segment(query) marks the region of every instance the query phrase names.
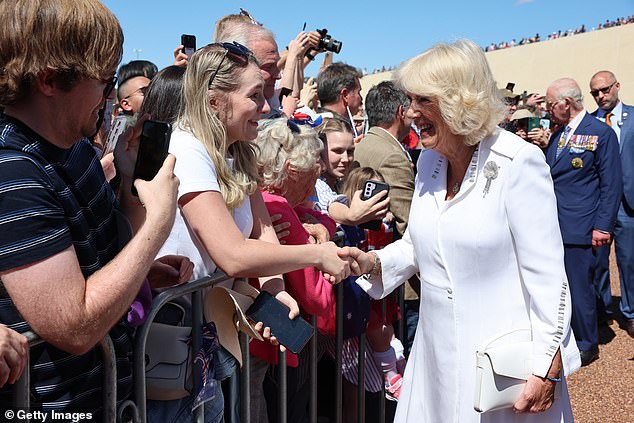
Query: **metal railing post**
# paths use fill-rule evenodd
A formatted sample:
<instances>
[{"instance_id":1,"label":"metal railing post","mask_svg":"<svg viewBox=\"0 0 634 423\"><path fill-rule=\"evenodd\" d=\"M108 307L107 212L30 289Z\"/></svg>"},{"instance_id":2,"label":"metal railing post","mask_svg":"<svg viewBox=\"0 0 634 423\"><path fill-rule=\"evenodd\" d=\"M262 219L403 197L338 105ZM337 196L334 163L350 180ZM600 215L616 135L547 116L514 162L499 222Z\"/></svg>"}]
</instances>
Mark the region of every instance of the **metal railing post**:
<instances>
[{"instance_id":1,"label":"metal railing post","mask_svg":"<svg viewBox=\"0 0 634 423\"><path fill-rule=\"evenodd\" d=\"M278 419L279 423L287 423L287 415L288 405L287 396L288 392L287 387L287 370L286 353L281 351L278 347Z\"/></svg>"},{"instance_id":2,"label":"metal railing post","mask_svg":"<svg viewBox=\"0 0 634 423\"><path fill-rule=\"evenodd\" d=\"M336 370L335 379L336 383L335 392L336 397L335 402L336 409L335 412L335 423L343 423L343 391L342 368L343 331L343 297L344 293L343 288L343 282L336 285L336 333L335 356L335 364Z\"/></svg>"},{"instance_id":3,"label":"metal railing post","mask_svg":"<svg viewBox=\"0 0 634 423\"><path fill-rule=\"evenodd\" d=\"M27 356L27 362L21 376L14 385L13 390L13 404L16 409L30 410L30 404L30 348L31 348L44 342L34 331L28 331L21 334L26 337L29 344L29 356ZM31 419L27 418L22 421L29 423Z\"/></svg>"},{"instance_id":4,"label":"metal railing post","mask_svg":"<svg viewBox=\"0 0 634 423\"><path fill-rule=\"evenodd\" d=\"M225 274L219 272L212 275L181 285L167 289L155 297L150 311L145 322L138 330L134 340L134 367L133 371L134 381L134 398L138 408L139 414L139 419L141 423L146 423L147 419L146 398L145 361L145 353L146 343L151 325L159 310L168 302L174 299L194 292L229 279Z\"/></svg>"},{"instance_id":5,"label":"metal railing post","mask_svg":"<svg viewBox=\"0 0 634 423\"><path fill-rule=\"evenodd\" d=\"M117 409L116 401L117 399L117 379L116 356L113 343L109 335L106 335L100 342L100 346L102 350L103 362L104 385L103 392L103 421L112 422L116 421Z\"/></svg>"},{"instance_id":6,"label":"metal railing post","mask_svg":"<svg viewBox=\"0 0 634 423\"><path fill-rule=\"evenodd\" d=\"M202 332L203 310L203 296L201 290L192 291L192 348L193 353L192 356L195 356L202 346ZM200 388L201 376L201 365L194 362L192 368L193 388L193 392L198 392ZM195 409L192 420L196 423L204 423L204 414L205 404L203 403Z\"/></svg>"},{"instance_id":7,"label":"metal railing post","mask_svg":"<svg viewBox=\"0 0 634 423\"><path fill-rule=\"evenodd\" d=\"M386 395L385 383L381 383L381 388L380 392L381 398L379 404L379 423L385 423L386 415L386 398L385 393ZM387 299L383 298L381 301L382 316L382 320L384 323L386 319L387 309ZM399 323L399 328L401 326ZM398 297L401 298L401 296Z\"/></svg>"},{"instance_id":8,"label":"metal railing post","mask_svg":"<svg viewBox=\"0 0 634 423\"><path fill-rule=\"evenodd\" d=\"M357 421L360 423L365 423L365 362L366 340L366 336L365 331L359 335L358 345L357 388Z\"/></svg>"},{"instance_id":9,"label":"metal railing post","mask_svg":"<svg viewBox=\"0 0 634 423\"><path fill-rule=\"evenodd\" d=\"M316 315L311 315L311 322L313 326L313 335L310 341L310 360L309 364L310 376L310 389L309 412L309 419L310 423L317 423L317 356L318 352L317 345L317 319Z\"/></svg>"},{"instance_id":10,"label":"metal railing post","mask_svg":"<svg viewBox=\"0 0 634 423\"><path fill-rule=\"evenodd\" d=\"M251 368L251 356L249 350L249 342L248 335L242 332L239 332L239 337L242 353L242 358L243 362L241 372L241 399L240 397L241 405L242 423L250 423L251 421L250 390Z\"/></svg>"}]
</instances>

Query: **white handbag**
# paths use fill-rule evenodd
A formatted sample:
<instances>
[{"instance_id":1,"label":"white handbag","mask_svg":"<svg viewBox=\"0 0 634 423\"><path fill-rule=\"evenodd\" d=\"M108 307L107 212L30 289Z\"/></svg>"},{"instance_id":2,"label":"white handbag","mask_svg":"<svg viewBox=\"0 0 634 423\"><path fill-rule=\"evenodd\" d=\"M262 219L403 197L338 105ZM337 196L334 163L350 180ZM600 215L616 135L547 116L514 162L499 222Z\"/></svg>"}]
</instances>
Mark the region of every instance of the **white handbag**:
<instances>
[{"instance_id":1,"label":"white handbag","mask_svg":"<svg viewBox=\"0 0 634 423\"><path fill-rule=\"evenodd\" d=\"M533 347L530 329L516 329L496 336L484 342L476 352L476 377L474 409L479 412L484 412L499 409L512 407L519 397L528 378L532 373L532 363ZM558 382L555 388L555 399L561 397L562 383Z\"/></svg>"},{"instance_id":2,"label":"white handbag","mask_svg":"<svg viewBox=\"0 0 634 423\"><path fill-rule=\"evenodd\" d=\"M476 411L481 412L510 407L515 403L521 393L528 378L532 372L532 342L530 329L517 329L496 336L484 342L476 352L476 378L474 407Z\"/></svg>"}]
</instances>

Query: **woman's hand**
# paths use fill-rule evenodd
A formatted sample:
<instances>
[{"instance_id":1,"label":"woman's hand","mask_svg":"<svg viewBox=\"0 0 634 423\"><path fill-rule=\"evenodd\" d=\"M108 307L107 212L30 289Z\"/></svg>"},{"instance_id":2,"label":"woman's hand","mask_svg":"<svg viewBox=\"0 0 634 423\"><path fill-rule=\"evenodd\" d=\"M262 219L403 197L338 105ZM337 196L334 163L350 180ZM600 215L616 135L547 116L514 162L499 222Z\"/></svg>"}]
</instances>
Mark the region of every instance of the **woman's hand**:
<instances>
[{"instance_id":1,"label":"woman's hand","mask_svg":"<svg viewBox=\"0 0 634 423\"><path fill-rule=\"evenodd\" d=\"M289 292L282 290L277 292L274 296L278 300L283 304L287 306L290 310L288 317L292 320L299 316L299 306L296 300L287 293ZM265 340L276 346L279 345L282 352L286 351L286 348L282 345L280 345L278 340L272 335L269 327L265 327L263 322L258 322L254 327L262 336Z\"/></svg>"},{"instance_id":2,"label":"woman's hand","mask_svg":"<svg viewBox=\"0 0 634 423\"><path fill-rule=\"evenodd\" d=\"M326 242L328 243L318 244L314 247L320 249L320 259L318 265L316 267L323 272L325 278L331 283L339 283L351 274L350 264L347 260L343 260L338 254L340 249L332 242Z\"/></svg>"},{"instance_id":3,"label":"woman's hand","mask_svg":"<svg viewBox=\"0 0 634 423\"><path fill-rule=\"evenodd\" d=\"M27 338L23 335L10 329L5 326L0 324L0 388L7 384L14 384L20 377L27 363L29 348Z\"/></svg>"},{"instance_id":4,"label":"woman's hand","mask_svg":"<svg viewBox=\"0 0 634 423\"><path fill-rule=\"evenodd\" d=\"M350 204L350 220L358 224L367 222L373 220L382 220L388 212L390 199L388 195L387 191L383 191L372 197L367 200L361 200L361 189L355 192Z\"/></svg>"},{"instance_id":5,"label":"woman's hand","mask_svg":"<svg viewBox=\"0 0 634 423\"><path fill-rule=\"evenodd\" d=\"M302 31L289 43L288 48L288 54L287 61L293 59L293 60L302 59L309 48L313 47L313 41L310 34Z\"/></svg>"},{"instance_id":6,"label":"woman's hand","mask_svg":"<svg viewBox=\"0 0 634 423\"><path fill-rule=\"evenodd\" d=\"M556 382L532 374L528 379L520 396L513 406L514 411L519 413L526 412L537 413L542 412L550 408L554 401L554 394ZM559 378L562 371L561 351L559 349L554 357L547 375L552 378Z\"/></svg>"},{"instance_id":7,"label":"woman's hand","mask_svg":"<svg viewBox=\"0 0 634 423\"><path fill-rule=\"evenodd\" d=\"M550 132L538 127L533 129L527 134L526 138L534 144L538 146L543 149L548 146Z\"/></svg>"},{"instance_id":8,"label":"woman's hand","mask_svg":"<svg viewBox=\"0 0 634 423\"><path fill-rule=\"evenodd\" d=\"M186 67L188 63L189 58L183 51L184 47L183 45L179 45L174 49L173 53L174 57L174 61L173 65L181 67Z\"/></svg>"},{"instance_id":9,"label":"woman's hand","mask_svg":"<svg viewBox=\"0 0 634 423\"><path fill-rule=\"evenodd\" d=\"M279 243L282 245L286 244L284 238L290 235L290 231L287 229L291 226L290 222L281 220L282 216L281 214L276 214L271 216L271 221L274 225L273 227L276 233Z\"/></svg>"},{"instance_id":10,"label":"woman's hand","mask_svg":"<svg viewBox=\"0 0 634 423\"><path fill-rule=\"evenodd\" d=\"M153 263L147 276L149 283L152 288L164 288L183 283L189 281L192 277L194 265L188 257L177 255L167 255L159 258Z\"/></svg>"},{"instance_id":11,"label":"woman's hand","mask_svg":"<svg viewBox=\"0 0 634 423\"><path fill-rule=\"evenodd\" d=\"M351 268L352 274L356 276L362 275L370 272L374 266L375 262L376 254L372 253L366 253L355 247L342 247L338 253L341 258L349 261Z\"/></svg>"},{"instance_id":12,"label":"woman's hand","mask_svg":"<svg viewBox=\"0 0 634 423\"><path fill-rule=\"evenodd\" d=\"M532 375L528 379L526 384L519 398L513 406L513 410L518 413L528 412L533 413L543 412L551 407L554 401L554 395L556 383L547 379Z\"/></svg>"},{"instance_id":13,"label":"woman's hand","mask_svg":"<svg viewBox=\"0 0 634 423\"><path fill-rule=\"evenodd\" d=\"M309 241L312 245L316 243L319 244L324 243L330 241L330 234L327 228L323 224L317 223L303 223L302 225L307 232L308 232L310 236Z\"/></svg>"},{"instance_id":14,"label":"woman's hand","mask_svg":"<svg viewBox=\"0 0 634 423\"><path fill-rule=\"evenodd\" d=\"M304 85L300 93L300 104L304 105L308 107L313 110L317 110L318 99L317 88L317 84L314 78L312 76Z\"/></svg>"}]
</instances>

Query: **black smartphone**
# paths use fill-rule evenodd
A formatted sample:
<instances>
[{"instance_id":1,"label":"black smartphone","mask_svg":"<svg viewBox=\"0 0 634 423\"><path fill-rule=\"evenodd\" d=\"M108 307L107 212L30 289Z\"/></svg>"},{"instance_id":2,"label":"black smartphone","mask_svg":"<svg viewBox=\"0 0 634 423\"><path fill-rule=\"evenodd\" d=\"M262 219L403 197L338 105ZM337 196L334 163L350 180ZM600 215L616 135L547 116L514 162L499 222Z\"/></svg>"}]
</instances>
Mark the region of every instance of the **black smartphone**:
<instances>
[{"instance_id":1,"label":"black smartphone","mask_svg":"<svg viewBox=\"0 0 634 423\"><path fill-rule=\"evenodd\" d=\"M389 191L389 185L384 182L373 180L369 180L365 182L361 195L361 199L365 201L383 191ZM382 221L380 220L373 220L357 225L362 228L376 231L381 229Z\"/></svg>"},{"instance_id":2,"label":"black smartphone","mask_svg":"<svg viewBox=\"0 0 634 423\"><path fill-rule=\"evenodd\" d=\"M253 304L247 309L246 315L253 323L262 322L271 329L271 335L275 336L280 343L293 353L298 354L302 350L313 334L313 327L307 322L299 316L292 320L288 318L290 309L266 291L262 291L255 300Z\"/></svg>"},{"instance_id":3,"label":"black smartphone","mask_svg":"<svg viewBox=\"0 0 634 423\"><path fill-rule=\"evenodd\" d=\"M285 87L280 88L279 99L281 105L284 97L292 94L292 89Z\"/></svg>"},{"instance_id":4,"label":"black smartphone","mask_svg":"<svg viewBox=\"0 0 634 423\"><path fill-rule=\"evenodd\" d=\"M134 169L133 180L140 179L148 181L154 178L163 164L168 153L169 146L171 135L171 125L164 122L148 120L144 122L137 156ZM133 184L131 190L133 195L139 196Z\"/></svg>"},{"instance_id":5,"label":"black smartphone","mask_svg":"<svg viewBox=\"0 0 634 423\"><path fill-rule=\"evenodd\" d=\"M181 37L181 43L184 47L183 46L183 51L189 58L196 50L196 38L194 35L182 34Z\"/></svg>"}]
</instances>

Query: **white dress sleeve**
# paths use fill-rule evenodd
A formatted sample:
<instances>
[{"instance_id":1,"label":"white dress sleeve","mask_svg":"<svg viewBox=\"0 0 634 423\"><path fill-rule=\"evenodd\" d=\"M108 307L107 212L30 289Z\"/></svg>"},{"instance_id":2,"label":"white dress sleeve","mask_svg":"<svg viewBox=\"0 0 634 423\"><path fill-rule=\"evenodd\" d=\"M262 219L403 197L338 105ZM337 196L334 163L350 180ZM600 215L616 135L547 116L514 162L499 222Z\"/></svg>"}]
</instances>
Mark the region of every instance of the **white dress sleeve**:
<instances>
[{"instance_id":1,"label":"white dress sleeve","mask_svg":"<svg viewBox=\"0 0 634 423\"><path fill-rule=\"evenodd\" d=\"M564 250L558 221L557 204L549 168L542 153L536 146L528 145L518 152L511 162L505 196L505 208L518 259L521 281L528 298L529 315L533 339L533 374L543 377L547 374L554 356L560 346L563 358L563 343L570 330L571 306L570 294L564 266Z\"/></svg>"},{"instance_id":2,"label":"white dress sleeve","mask_svg":"<svg viewBox=\"0 0 634 423\"><path fill-rule=\"evenodd\" d=\"M373 251L380 259L382 268L381 277L362 277L357 279L357 283L373 298L380 299L388 295L417 272L418 272L418 266L410 236L410 226L405 231L403 238L391 244L380 250Z\"/></svg>"}]
</instances>

